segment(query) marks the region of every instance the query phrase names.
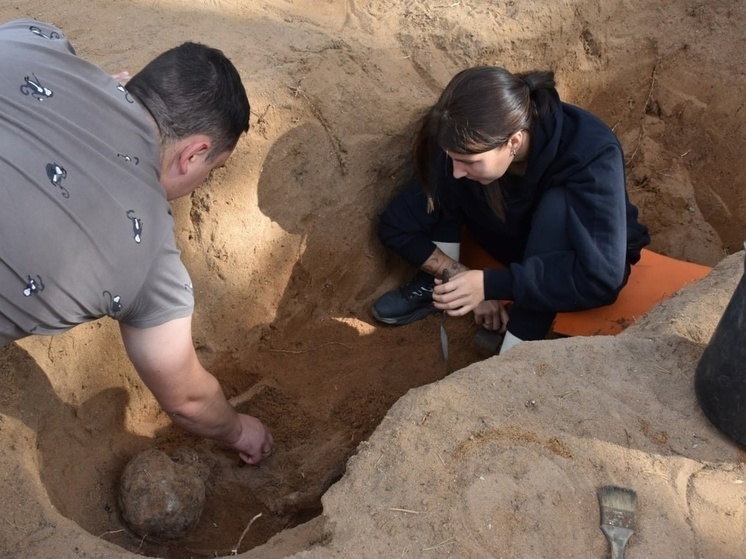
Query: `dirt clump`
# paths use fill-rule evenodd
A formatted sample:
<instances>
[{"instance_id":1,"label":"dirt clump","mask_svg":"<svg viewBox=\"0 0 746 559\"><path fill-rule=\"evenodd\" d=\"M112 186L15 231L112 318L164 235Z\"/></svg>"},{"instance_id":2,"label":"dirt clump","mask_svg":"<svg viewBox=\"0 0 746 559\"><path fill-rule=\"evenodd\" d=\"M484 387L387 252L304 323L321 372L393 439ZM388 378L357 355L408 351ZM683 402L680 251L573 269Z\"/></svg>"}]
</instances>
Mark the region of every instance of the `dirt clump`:
<instances>
[{"instance_id":1,"label":"dirt clump","mask_svg":"<svg viewBox=\"0 0 746 559\"><path fill-rule=\"evenodd\" d=\"M199 520L205 500L205 485L198 469L191 463L180 463L157 449L149 449L137 455L127 464L121 477L119 489L119 501L123 520L135 533L142 537L149 537L156 540L169 540L182 537L193 529Z\"/></svg>"}]
</instances>

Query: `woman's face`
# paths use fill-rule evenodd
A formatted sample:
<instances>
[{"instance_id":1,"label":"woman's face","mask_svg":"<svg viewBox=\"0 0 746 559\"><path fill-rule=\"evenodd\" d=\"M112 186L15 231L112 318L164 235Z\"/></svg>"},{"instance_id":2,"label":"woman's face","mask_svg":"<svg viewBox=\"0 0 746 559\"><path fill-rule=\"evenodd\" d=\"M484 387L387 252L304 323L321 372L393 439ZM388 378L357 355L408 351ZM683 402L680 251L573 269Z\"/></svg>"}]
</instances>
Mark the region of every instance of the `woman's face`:
<instances>
[{"instance_id":1,"label":"woman's face","mask_svg":"<svg viewBox=\"0 0 746 559\"><path fill-rule=\"evenodd\" d=\"M478 182L483 185L487 185L503 176L514 159L508 144L501 146L488 151L476 154L464 154L447 151L448 156L452 159L453 165L453 175L455 179L466 178Z\"/></svg>"}]
</instances>

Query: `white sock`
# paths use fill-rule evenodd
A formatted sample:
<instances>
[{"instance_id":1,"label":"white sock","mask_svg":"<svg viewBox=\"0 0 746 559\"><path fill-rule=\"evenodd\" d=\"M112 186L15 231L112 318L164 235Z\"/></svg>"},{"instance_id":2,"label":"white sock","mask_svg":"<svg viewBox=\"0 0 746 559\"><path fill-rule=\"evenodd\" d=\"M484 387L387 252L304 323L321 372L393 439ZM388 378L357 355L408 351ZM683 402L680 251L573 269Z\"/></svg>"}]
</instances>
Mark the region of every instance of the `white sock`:
<instances>
[{"instance_id":1,"label":"white sock","mask_svg":"<svg viewBox=\"0 0 746 559\"><path fill-rule=\"evenodd\" d=\"M459 261L460 253L460 242L449 242L433 241L437 248L441 250L444 254L457 262Z\"/></svg>"},{"instance_id":2,"label":"white sock","mask_svg":"<svg viewBox=\"0 0 746 559\"><path fill-rule=\"evenodd\" d=\"M524 341L511 333L512 332L507 331L504 337L502 345L498 354L501 355L516 345Z\"/></svg>"}]
</instances>

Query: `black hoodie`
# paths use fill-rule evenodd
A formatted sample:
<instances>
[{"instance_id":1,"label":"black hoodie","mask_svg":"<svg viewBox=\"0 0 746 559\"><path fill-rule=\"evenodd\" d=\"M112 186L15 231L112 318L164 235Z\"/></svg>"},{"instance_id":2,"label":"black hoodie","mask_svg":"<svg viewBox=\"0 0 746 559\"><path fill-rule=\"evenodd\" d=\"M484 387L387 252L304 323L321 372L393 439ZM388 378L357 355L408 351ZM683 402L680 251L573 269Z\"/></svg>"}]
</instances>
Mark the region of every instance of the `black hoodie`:
<instances>
[{"instance_id":1,"label":"black hoodie","mask_svg":"<svg viewBox=\"0 0 746 559\"><path fill-rule=\"evenodd\" d=\"M507 269L485 269L484 282L486 300L511 300L538 311L570 311L596 307L612 303L626 279L626 267L639 261L640 250L650 242L647 228L638 222L638 209L630 203L625 186L625 173L622 149L614 133L600 119L577 107L560 102L556 91L543 89L534 92L534 98L543 109L531 134L531 146L525 174L520 177L507 174L488 187L466 178L454 179L452 162L442 150L432 163L431 174L434 189L435 211L428 213L426 197L418 180L393 200L381 215L379 234L382 242L419 268L434 252L433 240L451 240L435 237L434 230L442 231L449 221L455 231L464 223L487 248ZM530 233L532 213L544 193L551 188L563 188L568 210L566 235L572 250L549 252L524 259L524 250ZM487 200L485 188L500 188L505 202L505 220L499 219L491 209Z\"/></svg>"}]
</instances>

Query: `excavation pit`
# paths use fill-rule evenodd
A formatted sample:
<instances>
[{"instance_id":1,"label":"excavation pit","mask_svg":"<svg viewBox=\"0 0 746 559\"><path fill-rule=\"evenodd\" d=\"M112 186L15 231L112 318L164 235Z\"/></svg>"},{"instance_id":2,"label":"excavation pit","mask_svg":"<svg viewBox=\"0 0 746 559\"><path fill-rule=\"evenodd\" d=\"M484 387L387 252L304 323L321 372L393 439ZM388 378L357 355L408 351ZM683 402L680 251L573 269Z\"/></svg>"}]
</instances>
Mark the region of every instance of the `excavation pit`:
<instances>
[{"instance_id":1,"label":"excavation pit","mask_svg":"<svg viewBox=\"0 0 746 559\"><path fill-rule=\"evenodd\" d=\"M670 506L675 527L693 526L702 556L739 557L744 555L731 524L743 517L720 488L733 486L744 466L697 412L690 384L693 367L725 303L735 272L704 290L672 299L657 317L627 336L547 342L504 363L485 358L472 343L475 327L466 319L449 321L451 362L443 363L435 317L404 328L380 328L368 311L375 297L401 282L411 272L382 248L375 237L376 217L404 174L410 122L458 69L475 64L501 64L514 71L553 68L563 98L591 110L614 128L626 151L629 193L651 231L654 251L712 267L740 250L746 237L743 77L732 70L744 47L742 2L185 2L176 0L103 8L95 3L50 1L0 9L2 21L27 15L53 22L67 32L81 57L112 71L134 70L165 48L190 39L224 49L245 77L252 104L252 128L226 167L191 197L174 203L176 231L198 301L193 334L202 361L239 409L262 419L277 439L273 457L256 467L242 466L234 452L174 429L128 364L116 328L110 320L86 325L56 338L30 338L0 351L0 460L7 521L0 526L0 554L11 558L288 556L308 549L320 557L343 551L356 557L448 549L452 556L498 553L512 541L514 554L540 556L547 542L530 543L538 523L528 484L551 503L555 521L571 516L559 503L580 502L590 517L594 461L607 477L638 482L665 504L663 480L695 471L697 463L718 464L709 478L692 478L693 509L687 513ZM134 533L121 521L118 480L129 459L147 449L190 448L209 472L199 524L184 537L163 543ZM604 553L595 516L575 543L556 533L558 549ZM693 557L691 536L652 542L652 527L639 543ZM631 396L627 411L594 388L607 375L609 385ZM714 523L705 513L735 510L726 516L722 549L711 535ZM614 461L628 460L639 478L626 479ZM647 359L636 377L626 355ZM491 409L474 392L496 390ZM708 313L700 309L706 296L718 301ZM598 426L605 409L613 419L606 430ZM442 488L455 483L460 501Z\"/></svg>"}]
</instances>

